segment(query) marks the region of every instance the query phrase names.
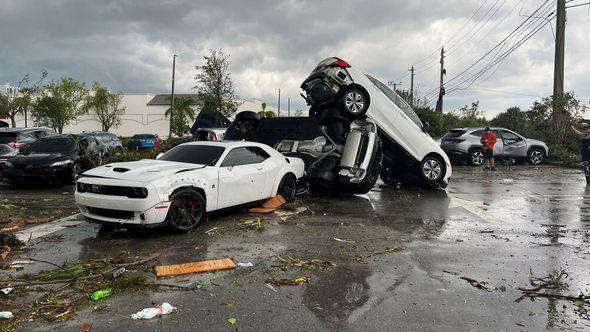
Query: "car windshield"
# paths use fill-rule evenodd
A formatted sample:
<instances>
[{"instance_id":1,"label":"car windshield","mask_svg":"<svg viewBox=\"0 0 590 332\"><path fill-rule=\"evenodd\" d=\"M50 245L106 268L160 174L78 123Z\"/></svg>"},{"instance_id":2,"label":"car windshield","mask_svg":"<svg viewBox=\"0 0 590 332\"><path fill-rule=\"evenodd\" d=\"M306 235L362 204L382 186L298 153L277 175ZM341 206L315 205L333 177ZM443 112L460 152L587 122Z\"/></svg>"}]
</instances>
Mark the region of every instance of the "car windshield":
<instances>
[{"instance_id":1,"label":"car windshield","mask_svg":"<svg viewBox=\"0 0 590 332\"><path fill-rule=\"evenodd\" d=\"M77 144L74 138L68 137L50 137L46 138L42 138L34 142L26 151L28 153L72 153L76 151Z\"/></svg>"},{"instance_id":2,"label":"car windshield","mask_svg":"<svg viewBox=\"0 0 590 332\"><path fill-rule=\"evenodd\" d=\"M15 141L17 138L17 133L15 132L0 132L0 144L6 144Z\"/></svg>"},{"instance_id":3,"label":"car windshield","mask_svg":"<svg viewBox=\"0 0 590 332\"><path fill-rule=\"evenodd\" d=\"M457 130L452 130L446 134L443 138L447 138L447 139L460 137L461 136L467 131L465 130L461 130L455 129Z\"/></svg>"},{"instance_id":4,"label":"car windshield","mask_svg":"<svg viewBox=\"0 0 590 332\"><path fill-rule=\"evenodd\" d=\"M187 145L180 145L175 147L164 154L159 160L171 161L188 163L199 164L210 166L214 166L224 152L225 148L220 146L198 145L189 144Z\"/></svg>"},{"instance_id":5,"label":"car windshield","mask_svg":"<svg viewBox=\"0 0 590 332\"><path fill-rule=\"evenodd\" d=\"M154 139L154 135L148 134L142 134L140 135L135 135L131 138L134 139Z\"/></svg>"},{"instance_id":6,"label":"car windshield","mask_svg":"<svg viewBox=\"0 0 590 332\"><path fill-rule=\"evenodd\" d=\"M418 116L402 97L399 96L399 95L384 84L370 75L366 75L373 84L381 91L395 104L421 129L423 128L423 124Z\"/></svg>"}]
</instances>

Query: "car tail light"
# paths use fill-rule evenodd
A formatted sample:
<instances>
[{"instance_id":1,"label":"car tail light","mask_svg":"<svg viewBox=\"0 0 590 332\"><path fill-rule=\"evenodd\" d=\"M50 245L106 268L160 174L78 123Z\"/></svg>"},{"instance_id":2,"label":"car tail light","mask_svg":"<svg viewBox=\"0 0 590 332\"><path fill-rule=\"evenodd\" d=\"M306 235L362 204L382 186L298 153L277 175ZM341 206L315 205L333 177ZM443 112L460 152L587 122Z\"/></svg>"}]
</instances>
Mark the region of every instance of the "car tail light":
<instances>
[{"instance_id":1,"label":"car tail light","mask_svg":"<svg viewBox=\"0 0 590 332\"><path fill-rule=\"evenodd\" d=\"M215 132L211 132L210 136L210 140L212 141L216 141L217 140L217 136Z\"/></svg>"},{"instance_id":2,"label":"car tail light","mask_svg":"<svg viewBox=\"0 0 590 332\"><path fill-rule=\"evenodd\" d=\"M8 143L7 145L13 148L17 148L20 149L26 147L26 144L24 143L19 143L15 141Z\"/></svg>"},{"instance_id":3,"label":"car tail light","mask_svg":"<svg viewBox=\"0 0 590 332\"><path fill-rule=\"evenodd\" d=\"M350 64L343 60L339 58L335 58L336 60L328 66L333 67L347 68L351 67Z\"/></svg>"}]
</instances>

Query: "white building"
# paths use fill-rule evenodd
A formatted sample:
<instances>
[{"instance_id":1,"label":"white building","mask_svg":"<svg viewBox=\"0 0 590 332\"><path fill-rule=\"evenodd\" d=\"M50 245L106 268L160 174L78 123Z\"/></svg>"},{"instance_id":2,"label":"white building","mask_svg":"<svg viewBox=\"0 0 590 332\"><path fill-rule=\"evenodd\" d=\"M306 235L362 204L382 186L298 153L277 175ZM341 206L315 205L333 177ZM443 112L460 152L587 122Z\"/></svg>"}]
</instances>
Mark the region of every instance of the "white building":
<instances>
[{"instance_id":1,"label":"white building","mask_svg":"<svg viewBox=\"0 0 590 332\"><path fill-rule=\"evenodd\" d=\"M122 95L121 107L125 107L125 112L122 118L122 124L118 127L109 130L119 136L128 137L135 135L133 134L147 133L157 134L161 137L167 137L169 130L169 119L165 115L166 110L170 107L169 95L141 93L127 93ZM92 131L101 130L101 125L96 119L95 114L91 111L90 113L79 117L64 128L64 133L79 133L83 131ZM238 108L238 112L244 111L248 110L258 112L262 110L262 100L254 99L242 99L241 104ZM17 127L24 127L24 116L17 117ZM27 124L30 126L34 125L34 121L29 112ZM265 110L277 113L277 109L268 105ZM175 97L186 97L195 98L195 95L184 94L180 94Z\"/></svg>"}]
</instances>

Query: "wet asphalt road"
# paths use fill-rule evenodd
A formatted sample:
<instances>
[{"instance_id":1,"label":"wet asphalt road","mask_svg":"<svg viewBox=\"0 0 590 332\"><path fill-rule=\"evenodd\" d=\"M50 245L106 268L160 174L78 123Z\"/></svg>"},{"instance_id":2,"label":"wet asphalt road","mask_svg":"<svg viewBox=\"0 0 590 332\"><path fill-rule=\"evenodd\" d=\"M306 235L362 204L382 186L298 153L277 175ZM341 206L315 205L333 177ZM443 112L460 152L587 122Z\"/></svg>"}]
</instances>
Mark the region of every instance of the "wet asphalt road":
<instances>
[{"instance_id":1,"label":"wet asphalt road","mask_svg":"<svg viewBox=\"0 0 590 332\"><path fill-rule=\"evenodd\" d=\"M105 300L108 309L96 312L88 307L70 321L54 324L38 320L23 325L22 330L59 330L78 331L83 322L92 323L92 331L247 330L321 331L325 330L388 331L394 330L509 331L554 329L581 330L590 329L590 321L582 317L571 302L542 298L517 300L521 295L513 286L529 286L529 270L539 277L563 268L571 275L565 294L588 293L590 282L590 194L579 171L545 166L538 168L520 166L492 173L469 167L454 167L454 177L446 192L409 188L396 189L377 185L368 195L330 198L309 198L304 202L312 211L284 221L274 214L261 216L267 220L266 231L232 230L210 235L204 233L215 226L227 228L252 215L241 210L214 216L196 232L185 235L121 232L98 232L98 226L84 223L53 233L65 237L61 243L34 241L31 256L57 262L112 256L124 250L143 258L160 252L159 265L229 257L238 262L252 262L255 267L170 278L166 282L189 286L198 281L206 286L200 291L163 290L158 292L144 291L116 294ZM328 260L338 265L328 270L301 271L297 268L282 269L276 256ZM177 313L148 321L132 321L128 316L154 303L168 302L179 308ZM264 281L269 275L278 278L297 277L306 274L311 277L310 283L299 286L280 286L274 291L266 287ZM488 282L496 290L486 291L471 286L461 275ZM227 323L229 316L237 319L235 326ZM380 253L396 246L400 251Z\"/></svg>"}]
</instances>

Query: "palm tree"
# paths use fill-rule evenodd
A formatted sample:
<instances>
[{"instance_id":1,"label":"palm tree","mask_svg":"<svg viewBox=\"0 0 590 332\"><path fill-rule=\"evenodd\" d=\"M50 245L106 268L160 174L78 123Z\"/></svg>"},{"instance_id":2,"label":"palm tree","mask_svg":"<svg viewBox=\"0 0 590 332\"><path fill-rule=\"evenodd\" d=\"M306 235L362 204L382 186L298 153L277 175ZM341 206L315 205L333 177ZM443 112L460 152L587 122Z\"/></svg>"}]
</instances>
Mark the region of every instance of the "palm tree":
<instances>
[{"instance_id":1,"label":"palm tree","mask_svg":"<svg viewBox=\"0 0 590 332\"><path fill-rule=\"evenodd\" d=\"M195 111L191 106L195 103L191 98L185 97L179 97L175 99L174 106L174 115L179 116L184 119L189 118L194 121L195 115ZM172 110L170 107L165 113L165 117L169 117Z\"/></svg>"}]
</instances>

